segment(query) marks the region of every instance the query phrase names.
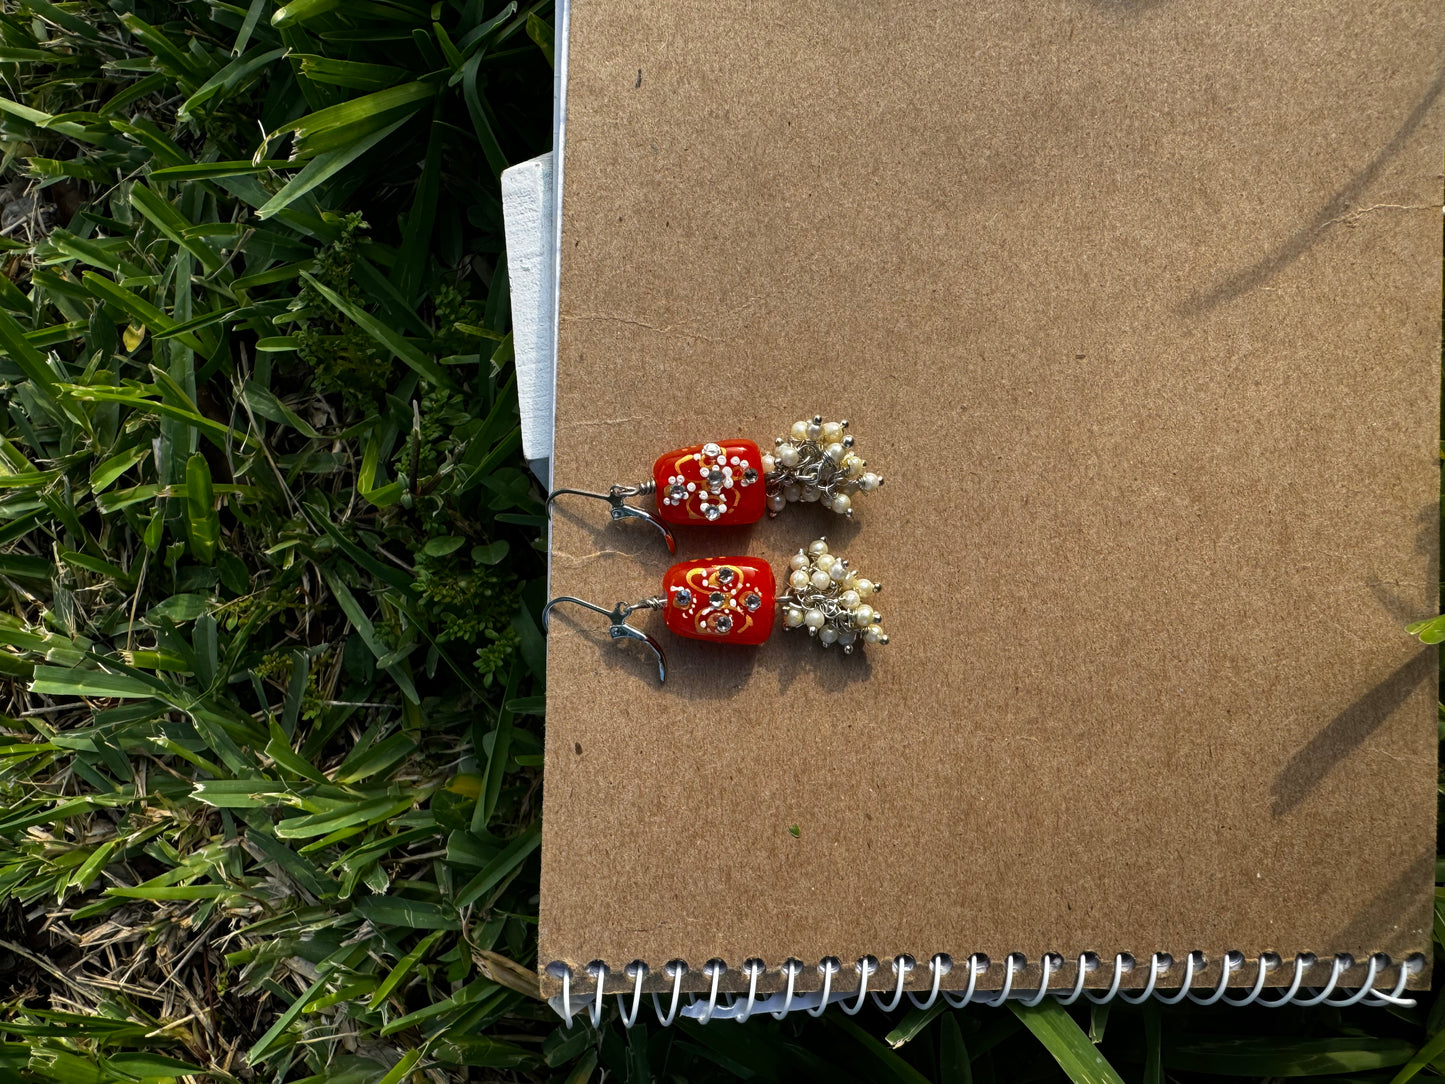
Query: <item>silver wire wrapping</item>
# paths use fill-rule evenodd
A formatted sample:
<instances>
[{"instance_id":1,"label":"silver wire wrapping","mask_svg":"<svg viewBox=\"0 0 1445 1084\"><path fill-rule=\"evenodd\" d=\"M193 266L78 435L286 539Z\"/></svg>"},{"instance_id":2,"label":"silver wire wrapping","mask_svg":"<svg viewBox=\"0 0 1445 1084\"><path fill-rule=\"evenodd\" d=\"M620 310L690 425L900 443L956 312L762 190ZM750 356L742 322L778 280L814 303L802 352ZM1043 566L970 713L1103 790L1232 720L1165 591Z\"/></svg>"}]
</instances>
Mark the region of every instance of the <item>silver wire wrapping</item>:
<instances>
[{"instance_id":1,"label":"silver wire wrapping","mask_svg":"<svg viewBox=\"0 0 1445 1084\"><path fill-rule=\"evenodd\" d=\"M786 592L779 597L785 629L803 628L826 647L836 643L849 655L859 643L887 644L889 639L882 626L882 616L871 604L882 585L854 573L847 560L830 553L825 538L819 538L790 558Z\"/></svg>"},{"instance_id":2,"label":"silver wire wrapping","mask_svg":"<svg viewBox=\"0 0 1445 1084\"><path fill-rule=\"evenodd\" d=\"M788 436L776 438L774 450L763 457L769 516L776 516L788 502L816 502L842 515L852 517L854 494L874 490L883 484L882 476L866 470L866 462L853 451L854 437L846 433L849 421L825 422L820 414L810 420L795 422Z\"/></svg>"}]
</instances>

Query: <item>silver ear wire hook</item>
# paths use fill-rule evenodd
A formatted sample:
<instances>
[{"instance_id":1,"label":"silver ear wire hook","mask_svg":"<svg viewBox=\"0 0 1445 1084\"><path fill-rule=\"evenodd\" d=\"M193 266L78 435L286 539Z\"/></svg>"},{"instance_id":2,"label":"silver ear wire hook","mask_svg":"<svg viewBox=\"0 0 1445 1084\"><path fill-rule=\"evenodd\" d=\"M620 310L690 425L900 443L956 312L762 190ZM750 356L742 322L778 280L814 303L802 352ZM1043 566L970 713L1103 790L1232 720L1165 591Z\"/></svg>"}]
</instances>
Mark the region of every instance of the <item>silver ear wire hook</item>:
<instances>
[{"instance_id":1,"label":"silver ear wire hook","mask_svg":"<svg viewBox=\"0 0 1445 1084\"><path fill-rule=\"evenodd\" d=\"M571 596L560 596L550 600L545 606L541 616L544 630L548 629L551 609L559 603L565 602L577 605L610 618L609 635L614 639L630 639L642 642L649 646L657 658L660 683L665 683L666 661L662 647L654 638L642 630L627 624L627 618L635 611L641 609L663 609L666 605L666 599L654 596L632 604L620 602L611 610Z\"/></svg>"},{"instance_id":2,"label":"silver ear wire hook","mask_svg":"<svg viewBox=\"0 0 1445 1084\"><path fill-rule=\"evenodd\" d=\"M668 525L650 512L624 502L627 498L652 494L656 489L655 482L649 481L636 486L613 484L605 494L568 488L555 489L548 497L546 505L549 516L554 501L560 495L577 495L602 500L610 504L612 520L638 518L653 524L662 532L671 553L676 554L676 541Z\"/></svg>"}]
</instances>

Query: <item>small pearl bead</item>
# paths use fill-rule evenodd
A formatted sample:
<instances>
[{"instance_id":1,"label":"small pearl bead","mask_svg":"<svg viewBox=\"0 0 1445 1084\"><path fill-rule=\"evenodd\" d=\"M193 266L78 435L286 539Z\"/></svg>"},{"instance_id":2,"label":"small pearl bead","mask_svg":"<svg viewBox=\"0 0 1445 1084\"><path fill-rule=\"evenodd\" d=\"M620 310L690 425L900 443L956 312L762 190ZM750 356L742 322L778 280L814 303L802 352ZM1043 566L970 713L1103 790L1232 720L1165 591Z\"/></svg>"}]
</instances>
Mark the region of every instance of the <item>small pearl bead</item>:
<instances>
[{"instance_id":1,"label":"small pearl bead","mask_svg":"<svg viewBox=\"0 0 1445 1084\"><path fill-rule=\"evenodd\" d=\"M807 548L808 554L812 557L816 557L829 552L829 548L825 539L818 539L810 543Z\"/></svg>"},{"instance_id":2,"label":"small pearl bead","mask_svg":"<svg viewBox=\"0 0 1445 1084\"><path fill-rule=\"evenodd\" d=\"M839 442L826 445L825 453L832 462L836 464L842 462L845 452L843 447Z\"/></svg>"},{"instance_id":3,"label":"small pearl bead","mask_svg":"<svg viewBox=\"0 0 1445 1084\"><path fill-rule=\"evenodd\" d=\"M848 454L844 459L842 465L843 469L848 476L852 478L856 478L864 471L865 463L861 458L852 454Z\"/></svg>"},{"instance_id":4,"label":"small pearl bead","mask_svg":"<svg viewBox=\"0 0 1445 1084\"><path fill-rule=\"evenodd\" d=\"M861 598L866 599L873 595L874 586L872 582L865 578L858 578L854 587Z\"/></svg>"},{"instance_id":5,"label":"small pearl bead","mask_svg":"<svg viewBox=\"0 0 1445 1084\"><path fill-rule=\"evenodd\" d=\"M825 623L825 616L819 609L809 609L804 616L804 620L808 627L815 629L822 628Z\"/></svg>"},{"instance_id":6,"label":"small pearl bead","mask_svg":"<svg viewBox=\"0 0 1445 1084\"><path fill-rule=\"evenodd\" d=\"M864 640L870 643L877 643L884 637L880 626L869 626L863 633Z\"/></svg>"},{"instance_id":7,"label":"small pearl bead","mask_svg":"<svg viewBox=\"0 0 1445 1084\"><path fill-rule=\"evenodd\" d=\"M775 462L786 467L796 466L798 459L798 450L794 445L786 443L777 447L774 456Z\"/></svg>"},{"instance_id":8,"label":"small pearl bead","mask_svg":"<svg viewBox=\"0 0 1445 1084\"><path fill-rule=\"evenodd\" d=\"M802 495L802 490L800 486L792 484L785 487L782 494L787 502L796 502L800 500Z\"/></svg>"},{"instance_id":9,"label":"small pearl bead","mask_svg":"<svg viewBox=\"0 0 1445 1084\"><path fill-rule=\"evenodd\" d=\"M848 570L846 565L843 561L837 560L829 569L830 579L836 583L840 583L848 576Z\"/></svg>"},{"instance_id":10,"label":"small pearl bead","mask_svg":"<svg viewBox=\"0 0 1445 1084\"><path fill-rule=\"evenodd\" d=\"M831 581L828 573L818 570L814 570L811 575L811 582L813 587L817 590L821 591L825 589L830 585Z\"/></svg>"},{"instance_id":11,"label":"small pearl bead","mask_svg":"<svg viewBox=\"0 0 1445 1084\"><path fill-rule=\"evenodd\" d=\"M821 494L815 489L809 489L803 490L802 499L805 503L816 502L820 499Z\"/></svg>"},{"instance_id":12,"label":"small pearl bead","mask_svg":"<svg viewBox=\"0 0 1445 1084\"><path fill-rule=\"evenodd\" d=\"M831 627L825 627L819 630L818 636L819 640L826 646L835 642L839 639L839 633Z\"/></svg>"},{"instance_id":13,"label":"small pearl bead","mask_svg":"<svg viewBox=\"0 0 1445 1084\"><path fill-rule=\"evenodd\" d=\"M846 610L853 610L860 604L861 600L857 592L852 590L845 590L839 597L839 604Z\"/></svg>"},{"instance_id":14,"label":"small pearl bead","mask_svg":"<svg viewBox=\"0 0 1445 1084\"><path fill-rule=\"evenodd\" d=\"M829 572L836 562L836 558L829 553L825 552L816 556L812 562L815 567L825 572Z\"/></svg>"},{"instance_id":15,"label":"small pearl bead","mask_svg":"<svg viewBox=\"0 0 1445 1084\"><path fill-rule=\"evenodd\" d=\"M860 628L867 628L872 624L873 614L872 608L866 604L860 604L853 612L854 624Z\"/></svg>"},{"instance_id":16,"label":"small pearl bead","mask_svg":"<svg viewBox=\"0 0 1445 1084\"><path fill-rule=\"evenodd\" d=\"M847 646L853 644L856 640L858 634L855 630L849 629L845 629L838 633L838 642L843 646Z\"/></svg>"},{"instance_id":17,"label":"small pearl bead","mask_svg":"<svg viewBox=\"0 0 1445 1084\"><path fill-rule=\"evenodd\" d=\"M856 594L857 577L850 571L842 582L842 586L848 590L854 590Z\"/></svg>"},{"instance_id":18,"label":"small pearl bead","mask_svg":"<svg viewBox=\"0 0 1445 1084\"><path fill-rule=\"evenodd\" d=\"M802 624L804 619L803 611L795 607L788 607L784 612L784 622L787 627L794 628Z\"/></svg>"},{"instance_id":19,"label":"small pearl bead","mask_svg":"<svg viewBox=\"0 0 1445 1084\"><path fill-rule=\"evenodd\" d=\"M845 494L838 494L833 500L831 507L833 511L839 514L847 514L851 509L851 498Z\"/></svg>"},{"instance_id":20,"label":"small pearl bead","mask_svg":"<svg viewBox=\"0 0 1445 1084\"><path fill-rule=\"evenodd\" d=\"M789 564L791 570L803 570L808 568L810 561L808 556L804 550L801 549L791 557Z\"/></svg>"},{"instance_id":21,"label":"small pearl bead","mask_svg":"<svg viewBox=\"0 0 1445 1084\"><path fill-rule=\"evenodd\" d=\"M786 498L781 494L772 494L767 497L767 506L770 511L775 512L781 511L786 506Z\"/></svg>"},{"instance_id":22,"label":"small pearl bead","mask_svg":"<svg viewBox=\"0 0 1445 1084\"><path fill-rule=\"evenodd\" d=\"M797 421L792 425L790 433L791 439L795 442L802 442L808 438L808 423L804 421Z\"/></svg>"},{"instance_id":23,"label":"small pearl bead","mask_svg":"<svg viewBox=\"0 0 1445 1084\"><path fill-rule=\"evenodd\" d=\"M789 579L790 586L796 590L803 591L808 589L812 583L808 573L803 570L796 570L791 573Z\"/></svg>"},{"instance_id":24,"label":"small pearl bead","mask_svg":"<svg viewBox=\"0 0 1445 1084\"><path fill-rule=\"evenodd\" d=\"M840 441L842 436L843 430L841 425L836 422L827 422L822 426L821 435L824 442L830 444Z\"/></svg>"},{"instance_id":25,"label":"small pearl bead","mask_svg":"<svg viewBox=\"0 0 1445 1084\"><path fill-rule=\"evenodd\" d=\"M877 488L881 484L881 480L880 476L873 472L865 472L859 480L859 488L864 491L871 491Z\"/></svg>"},{"instance_id":26,"label":"small pearl bead","mask_svg":"<svg viewBox=\"0 0 1445 1084\"><path fill-rule=\"evenodd\" d=\"M776 468L776 460L773 454L766 453L761 456L761 464L763 473L768 474L773 473Z\"/></svg>"},{"instance_id":27,"label":"small pearl bead","mask_svg":"<svg viewBox=\"0 0 1445 1084\"><path fill-rule=\"evenodd\" d=\"M806 425L806 434L808 439L816 440L820 437L822 430L821 424L817 422L808 422Z\"/></svg>"}]
</instances>

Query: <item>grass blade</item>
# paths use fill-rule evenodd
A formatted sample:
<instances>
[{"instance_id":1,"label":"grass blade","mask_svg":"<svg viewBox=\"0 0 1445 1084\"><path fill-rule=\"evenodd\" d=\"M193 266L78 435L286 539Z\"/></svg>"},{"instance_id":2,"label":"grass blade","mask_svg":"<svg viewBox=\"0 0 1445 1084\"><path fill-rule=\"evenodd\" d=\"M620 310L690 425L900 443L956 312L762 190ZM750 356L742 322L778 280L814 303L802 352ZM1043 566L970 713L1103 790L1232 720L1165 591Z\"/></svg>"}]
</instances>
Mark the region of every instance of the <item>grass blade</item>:
<instances>
[{"instance_id":1,"label":"grass blade","mask_svg":"<svg viewBox=\"0 0 1445 1084\"><path fill-rule=\"evenodd\" d=\"M971 1060L956 1016L951 1014L944 1017L940 1025L940 1065L939 1078L940 1084L972 1084Z\"/></svg>"},{"instance_id":2,"label":"grass blade","mask_svg":"<svg viewBox=\"0 0 1445 1084\"><path fill-rule=\"evenodd\" d=\"M367 1005L368 1010L374 1010L380 1007L430 949L443 935L445 931L437 930L422 938L415 947L398 961L396 965L373 993Z\"/></svg>"},{"instance_id":3,"label":"grass blade","mask_svg":"<svg viewBox=\"0 0 1445 1084\"><path fill-rule=\"evenodd\" d=\"M847 1050L861 1058L865 1066L857 1066L854 1070L866 1079L880 1081L893 1081L897 1084L927 1084L925 1077L891 1047L866 1032L849 1018L841 1015L834 1015L827 1018L829 1030L844 1037Z\"/></svg>"},{"instance_id":4,"label":"grass blade","mask_svg":"<svg viewBox=\"0 0 1445 1084\"><path fill-rule=\"evenodd\" d=\"M187 516L188 539L192 556L205 565L213 564L220 535L220 529L209 465L203 455L196 453L189 457L186 468Z\"/></svg>"},{"instance_id":5,"label":"grass blade","mask_svg":"<svg viewBox=\"0 0 1445 1084\"><path fill-rule=\"evenodd\" d=\"M491 863L475 876L457 897L456 905L458 909L466 909L495 887L523 861L540 843L540 828L532 828L523 833L511 842Z\"/></svg>"},{"instance_id":6,"label":"grass blade","mask_svg":"<svg viewBox=\"0 0 1445 1084\"><path fill-rule=\"evenodd\" d=\"M253 1065L266 1054L282 1035L299 1017L310 1001L314 1000L321 991L329 976L329 970L323 970L304 992L296 998L286 1010L278 1016L274 1023L247 1052L246 1060Z\"/></svg>"},{"instance_id":7,"label":"grass blade","mask_svg":"<svg viewBox=\"0 0 1445 1084\"><path fill-rule=\"evenodd\" d=\"M404 1054L396 1063L380 1080L377 1084L398 1084L414 1069L421 1057L421 1050L413 1049Z\"/></svg>"},{"instance_id":8,"label":"grass blade","mask_svg":"<svg viewBox=\"0 0 1445 1084\"><path fill-rule=\"evenodd\" d=\"M451 386L451 381L437 363L423 354L416 347L375 318L320 282L311 274L303 272L301 277L311 285L330 303L416 372L434 384L443 387Z\"/></svg>"},{"instance_id":9,"label":"grass blade","mask_svg":"<svg viewBox=\"0 0 1445 1084\"><path fill-rule=\"evenodd\" d=\"M435 96L438 88L434 83L419 80L355 98L318 110L267 134L268 142L290 132L295 140L293 159L311 158L318 153L347 146L363 135L412 117L423 103Z\"/></svg>"},{"instance_id":10,"label":"grass blade","mask_svg":"<svg viewBox=\"0 0 1445 1084\"><path fill-rule=\"evenodd\" d=\"M1064 1008L1050 999L1037 1006L1028 1008L1010 1000L1009 1007L1033 1034L1048 1049L1073 1084L1123 1084L1121 1078Z\"/></svg>"},{"instance_id":11,"label":"grass blade","mask_svg":"<svg viewBox=\"0 0 1445 1084\"><path fill-rule=\"evenodd\" d=\"M265 219L273 217L301 197L349 166L357 159L408 121L410 117L404 117L388 126L350 143L344 147L316 155L269 200L256 213L258 218Z\"/></svg>"},{"instance_id":12,"label":"grass blade","mask_svg":"<svg viewBox=\"0 0 1445 1084\"><path fill-rule=\"evenodd\" d=\"M1314 1039L1292 1038L1288 1043L1273 1039L1205 1039L1166 1044L1164 1050L1167 1068L1229 1076L1268 1077L1300 1077L1359 1073L1406 1064L1417 1052L1415 1045L1404 1039L1366 1036L1345 1036L1336 1038Z\"/></svg>"},{"instance_id":13,"label":"grass blade","mask_svg":"<svg viewBox=\"0 0 1445 1084\"><path fill-rule=\"evenodd\" d=\"M7 310L0 308L0 347L8 358L19 366L37 393L51 403L55 403L58 381L42 353L27 340L24 330Z\"/></svg>"},{"instance_id":14,"label":"grass blade","mask_svg":"<svg viewBox=\"0 0 1445 1084\"><path fill-rule=\"evenodd\" d=\"M341 8L344 0L292 0L275 11L271 18L271 25L279 29L294 25Z\"/></svg>"},{"instance_id":15,"label":"grass blade","mask_svg":"<svg viewBox=\"0 0 1445 1084\"><path fill-rule=\"evenodd\" d=\"M160 696L159 688L140 678L125 674L92 669L37 666L31 686L31 692L43 695L70 697L89 697L127 699L148 699Z\"/></svg>"}]
</instances>

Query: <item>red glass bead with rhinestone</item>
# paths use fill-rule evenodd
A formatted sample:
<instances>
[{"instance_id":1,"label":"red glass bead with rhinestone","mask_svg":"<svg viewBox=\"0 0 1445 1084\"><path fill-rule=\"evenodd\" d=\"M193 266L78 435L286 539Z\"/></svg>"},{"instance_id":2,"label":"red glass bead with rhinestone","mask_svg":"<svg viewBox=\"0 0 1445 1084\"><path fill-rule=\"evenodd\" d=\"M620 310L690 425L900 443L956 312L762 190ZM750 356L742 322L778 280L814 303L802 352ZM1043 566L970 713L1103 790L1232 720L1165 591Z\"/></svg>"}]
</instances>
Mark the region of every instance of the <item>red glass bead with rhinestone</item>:
<instances>
[{"instance_id":1,"label":"red glass bead with rhinestone","mask_svg":"<svg viewBox=\"0 0 1445 1084\"><path fill-rule=\"evenodd\" d=\"M728 556L678 563L669 568L663 578L663 595L666 599L665 620L670 631L685 637L747 645L760 644L770 636L774 624L776 587L774 575L767 561L751 556Z\"/></svg>"},{"instance_id":2,"label":"red glass bead with rhinestone","mask_svg":"<svg viewBox=\"0 0 1445 1084\"><path fill-rule=\"evenodd\" d=\"M742 525L758 522L766 510L766 489L759 446L749 439L712 442L672 451L658 458L653 467L657 513L660 519L673 524L722 525Z\"/></svg>"}]
</instances>

